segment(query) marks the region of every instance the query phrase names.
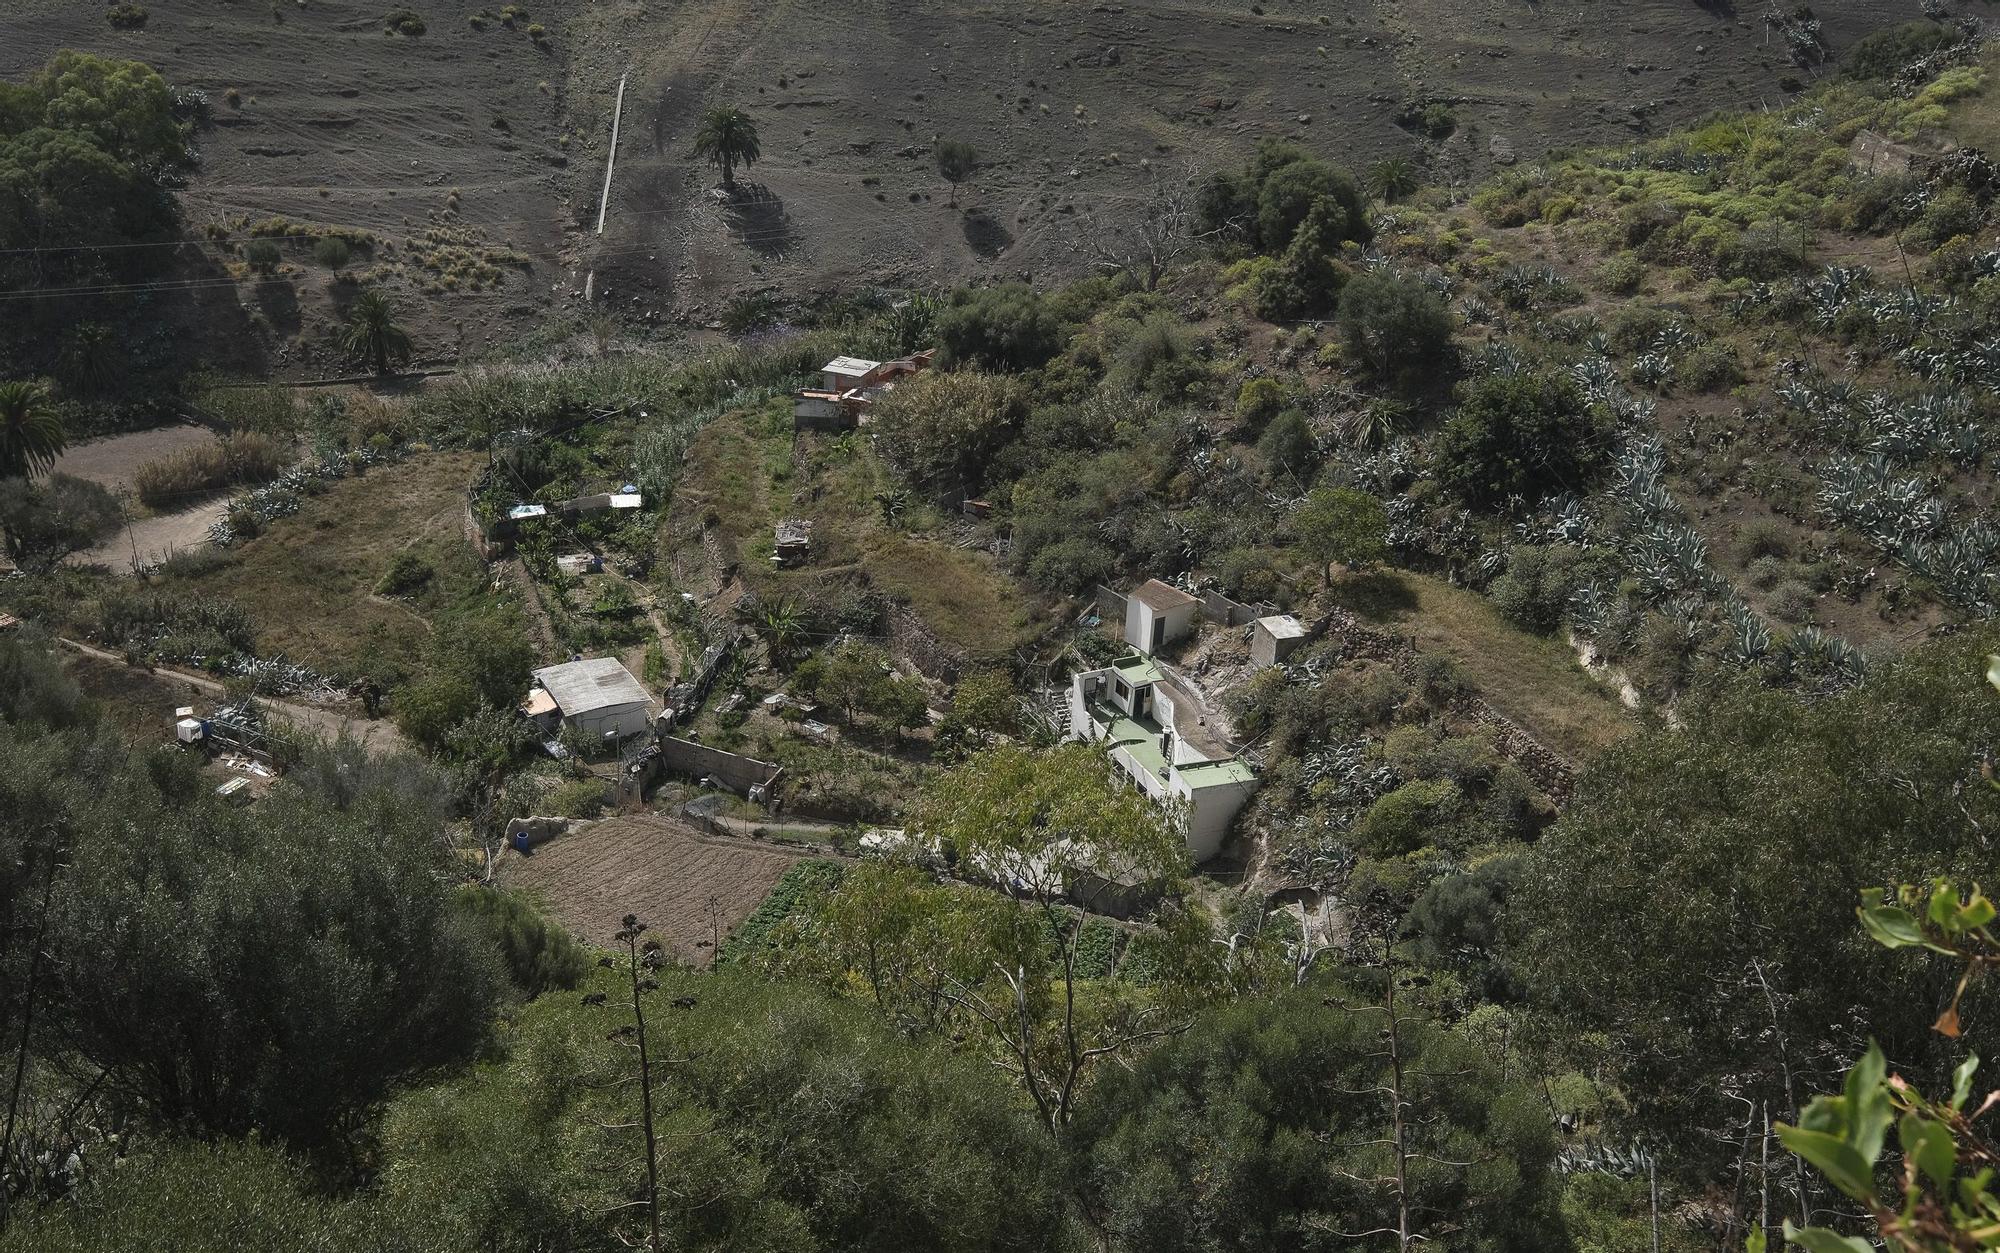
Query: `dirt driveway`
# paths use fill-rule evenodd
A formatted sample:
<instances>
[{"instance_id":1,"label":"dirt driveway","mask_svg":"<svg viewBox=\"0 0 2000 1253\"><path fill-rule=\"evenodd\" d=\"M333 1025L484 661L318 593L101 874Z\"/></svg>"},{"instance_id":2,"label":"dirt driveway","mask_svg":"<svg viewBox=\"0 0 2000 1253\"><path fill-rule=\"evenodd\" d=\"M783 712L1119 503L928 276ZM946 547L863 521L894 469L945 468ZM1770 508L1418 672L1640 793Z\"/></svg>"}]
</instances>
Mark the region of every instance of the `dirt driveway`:
<instances>
[{"instance_id":1,"label":"dirt driveway","mask_svg":"<svg viewBox=\"0 0 2000 1253\"><path fill-rule=\"evenodd\" d=\"M335 708L260 697L257 702L271 713L301 728L331 740L344 732L357 740L371 753L383 755L409 750L408 744L389 721L359 718ZM154 681L163 676L212 698L221 697L226 691L224 684L208 676L156 666L147 676L147 681ZM100 662L123 668L123 659L118 654L63 638L59 642L66 648Z\"/></svg>"},{"instance_id":2,"label":"dirt driveway","mask_svg":"<svg viewBox=\"0 0 2000 1253\"><path fill-rule=\"evenodd\" d=\"M130 494L138 467L183 450L211 442L216 436L208 428L193 424L177 424L81 442L68 448L54 465L54 471L97 483L116 493ZM97 548L71 556L71 564L97 564L128 573L136 554L141 563L152 564L175 552L205 545L209 526L226 512L226 497L219 496L173 513L138 518Z\"/></svg>"},{"instance_id":3,"label":"dirt driveway","mask_svg":"<svg viewBox=\"0 0 2000 1253\"><path fill-rule=\"evenodd\" d=\"M135 558L142 564L149 565L162 561L175 552L201 547L207 543L210 525L223 517L228 507L227 497L218 498L179 512L138 519L96 548L71 555L70 564L87 565L100 564L122 573L129 573Z\"/></svg>"},{"instance_id":4,"label":"dirt driveway","mask_svg":"<svg viewBox=\"0 0 2000 1253\"><path fill-rule=\"evenodd\" d=\"M52 471L95 482L115 492L131 490L134 473L142 465L188 448L205 444L215 440L215 434L205 426L183 423L85 441L72 445L58 459Z\"/></svg>"}]
</instances>

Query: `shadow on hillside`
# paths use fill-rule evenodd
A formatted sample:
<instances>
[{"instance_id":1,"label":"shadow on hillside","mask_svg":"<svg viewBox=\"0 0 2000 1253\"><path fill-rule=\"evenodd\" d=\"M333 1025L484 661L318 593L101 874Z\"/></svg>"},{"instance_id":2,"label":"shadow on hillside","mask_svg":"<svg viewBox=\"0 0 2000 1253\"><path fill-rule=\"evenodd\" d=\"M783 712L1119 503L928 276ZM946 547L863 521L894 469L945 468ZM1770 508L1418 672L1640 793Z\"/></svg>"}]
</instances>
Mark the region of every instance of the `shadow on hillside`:
<instances>
[{"instance_id":1,"label":"shadow on hillside","mask_svg":"<svg viewBox=\"0 0 2000 1253\"><path fill-rule=\"evenodd\" d=\"M798 241L782 197L761 184L739 183L725 206L727 222L738 242L767 257L781 256Z\"/></svg>"},{"instance_id":2,"label":"shadow on hillside","mask_svg":"<svg viewBox=\"0 0 2000 1253\"><path fill-rule=\"evenodd\" d=\"M1413 588L1395 571L1375 570L1336 577L1328 597L1332 602L1372 622L1390 621L1417 608L1418 599Z\"/></svg>"},{"instance_id":3,"label":"shadow on hillside","mask_svg":"<svg viewBox=\"0 0 2000 1253\"><path fill-rule=\"evenodd\" d=\"M981 258L990 259L998 257L1014 242L1014 238L1002 223L984 210L966 210L963 220L963 232L967 243Z\"/></svg>"}]
</instances>

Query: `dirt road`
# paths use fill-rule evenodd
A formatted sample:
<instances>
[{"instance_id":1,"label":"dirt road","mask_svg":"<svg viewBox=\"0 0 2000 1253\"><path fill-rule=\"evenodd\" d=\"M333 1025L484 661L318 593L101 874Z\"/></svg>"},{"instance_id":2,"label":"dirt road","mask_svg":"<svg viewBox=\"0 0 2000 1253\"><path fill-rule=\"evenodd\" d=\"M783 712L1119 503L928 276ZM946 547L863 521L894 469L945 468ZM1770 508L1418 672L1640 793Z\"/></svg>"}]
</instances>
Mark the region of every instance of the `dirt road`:
<instances>
[{"instance_id":1,"label":"dirt road","mask_svg":"<svg viewBox=\"0 0 2000 1253\"><path fill-rule=\"evenodd\" d=\"M271 713L305 730L330 739L345 733L358 741L372 753L384 755L407 750L409 746L390 722L352 717L336 709L268 698L259 698L259 703ZM165 667L155 667L155 673L169 675L212 697L224 696L225 684L211 677ZM123 665L123 658L118 654L65 638L58 641L62 646L102 661Z\"/></svg>"},{"instance_id":2,"label":"dirt road","mask_svg":"<svg viewBox=\"0 0 2000 1253\"><path fill-rule=\"evenodd\" d=\"M84 565L100 564L122 573L129 573L136 554L139 563L150 565L164 560L175 552L201 547L207 543L210 525L224 516L229 504L225 496L178 512L134 520L105 543L96 548L72 555L68 560L71 564Z\"/></svg>"},{"instance_id":3,"label":"dirt road","mask_svg":"<svg viewBox=\"0 0 2000 1253\"><path fill-rule=\"evenodd\" d=\"M184 449L212 442L216 435L206 427L184 423L86 441L70 446L55 463L52 471L92 481L117 492L130 489L137 467Z\"/></svg>"}]
</instances>

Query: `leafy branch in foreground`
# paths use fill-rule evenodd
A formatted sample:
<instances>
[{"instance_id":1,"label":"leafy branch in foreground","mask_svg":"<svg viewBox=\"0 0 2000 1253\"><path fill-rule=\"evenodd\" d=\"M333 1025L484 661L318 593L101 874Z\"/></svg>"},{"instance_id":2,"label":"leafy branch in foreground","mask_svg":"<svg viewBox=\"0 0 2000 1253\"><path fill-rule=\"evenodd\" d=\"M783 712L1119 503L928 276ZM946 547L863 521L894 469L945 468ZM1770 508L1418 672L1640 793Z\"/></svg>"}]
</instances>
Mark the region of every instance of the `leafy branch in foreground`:
<instances>
[{"instance_id":1,"label":"leafy branch in foreground","mask_svg":"<svg viewBox=\"0 0 2000 1253\"><path fill-rule=\"evenodd\" d=\"M1994 1187L2000 1149L1976 1124L2000 1102L1998 1089L1969 1109L1980 1058L1971 1053L1956 1067L1948 1100L1932 1099L1889 1069L1880 1048L1875 1044L1848 1073L1842 1095L1815 1098L1797 1125L1777 1128L1781 1141L1865 1210L1884 1246L1905 1253L1956 1253L2000 1249L2000 1195ZM1865 889L1857 915L1871 938L1889 949L1921 948L1958 959L1963 969L1950 1001L1933 1028L1951 1039L1961 1037L1960 1005L1971 982L2000 964L2000 945L1991 928L1997 909L1976 885L1967 890L1941 877L1928 886L1899 885L1892 904L1884 888ZM1869 1253L1876 1245L1823 1227L1799 1228L1786 1221L1785 1241L1816 1253ZM1892 1125L1902 1157L1892 1191L1884 1192L1881 1165ZM1987 680L2000 690L2000 656L1988 657ZM1760 1230L1748 1242L1749 1253L1764 1253L1767 1236ZM1990 786L1994 783L1992 764L1980 768Z\"/></svg>"}]
</instances>

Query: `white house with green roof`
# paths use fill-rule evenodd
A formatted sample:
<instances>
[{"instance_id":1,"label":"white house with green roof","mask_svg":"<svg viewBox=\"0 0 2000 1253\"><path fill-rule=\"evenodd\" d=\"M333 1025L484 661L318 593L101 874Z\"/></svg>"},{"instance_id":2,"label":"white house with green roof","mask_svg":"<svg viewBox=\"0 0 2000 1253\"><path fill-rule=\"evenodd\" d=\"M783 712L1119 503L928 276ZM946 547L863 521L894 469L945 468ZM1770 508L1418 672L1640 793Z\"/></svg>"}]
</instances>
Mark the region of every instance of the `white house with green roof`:
<instances>
[{"instance_id":1,"label":"white house with green roof","mask_svg":"<svg viewBox=\"0 0 2000 1253\"><path fill-rule=\"evenodd\" d=\"M1101 669L1078 672L1072 679L1068 709L1069 739L1103 742L1113 762L1150 796L1159 802L1182 801L1186 810L1186 839L1195 862L1207 861L1219 851L1232 821L1259 785L1256 774L1208 727L1204 704L1152 658L1135 652Z\"/></svg>"}]
</instances>

